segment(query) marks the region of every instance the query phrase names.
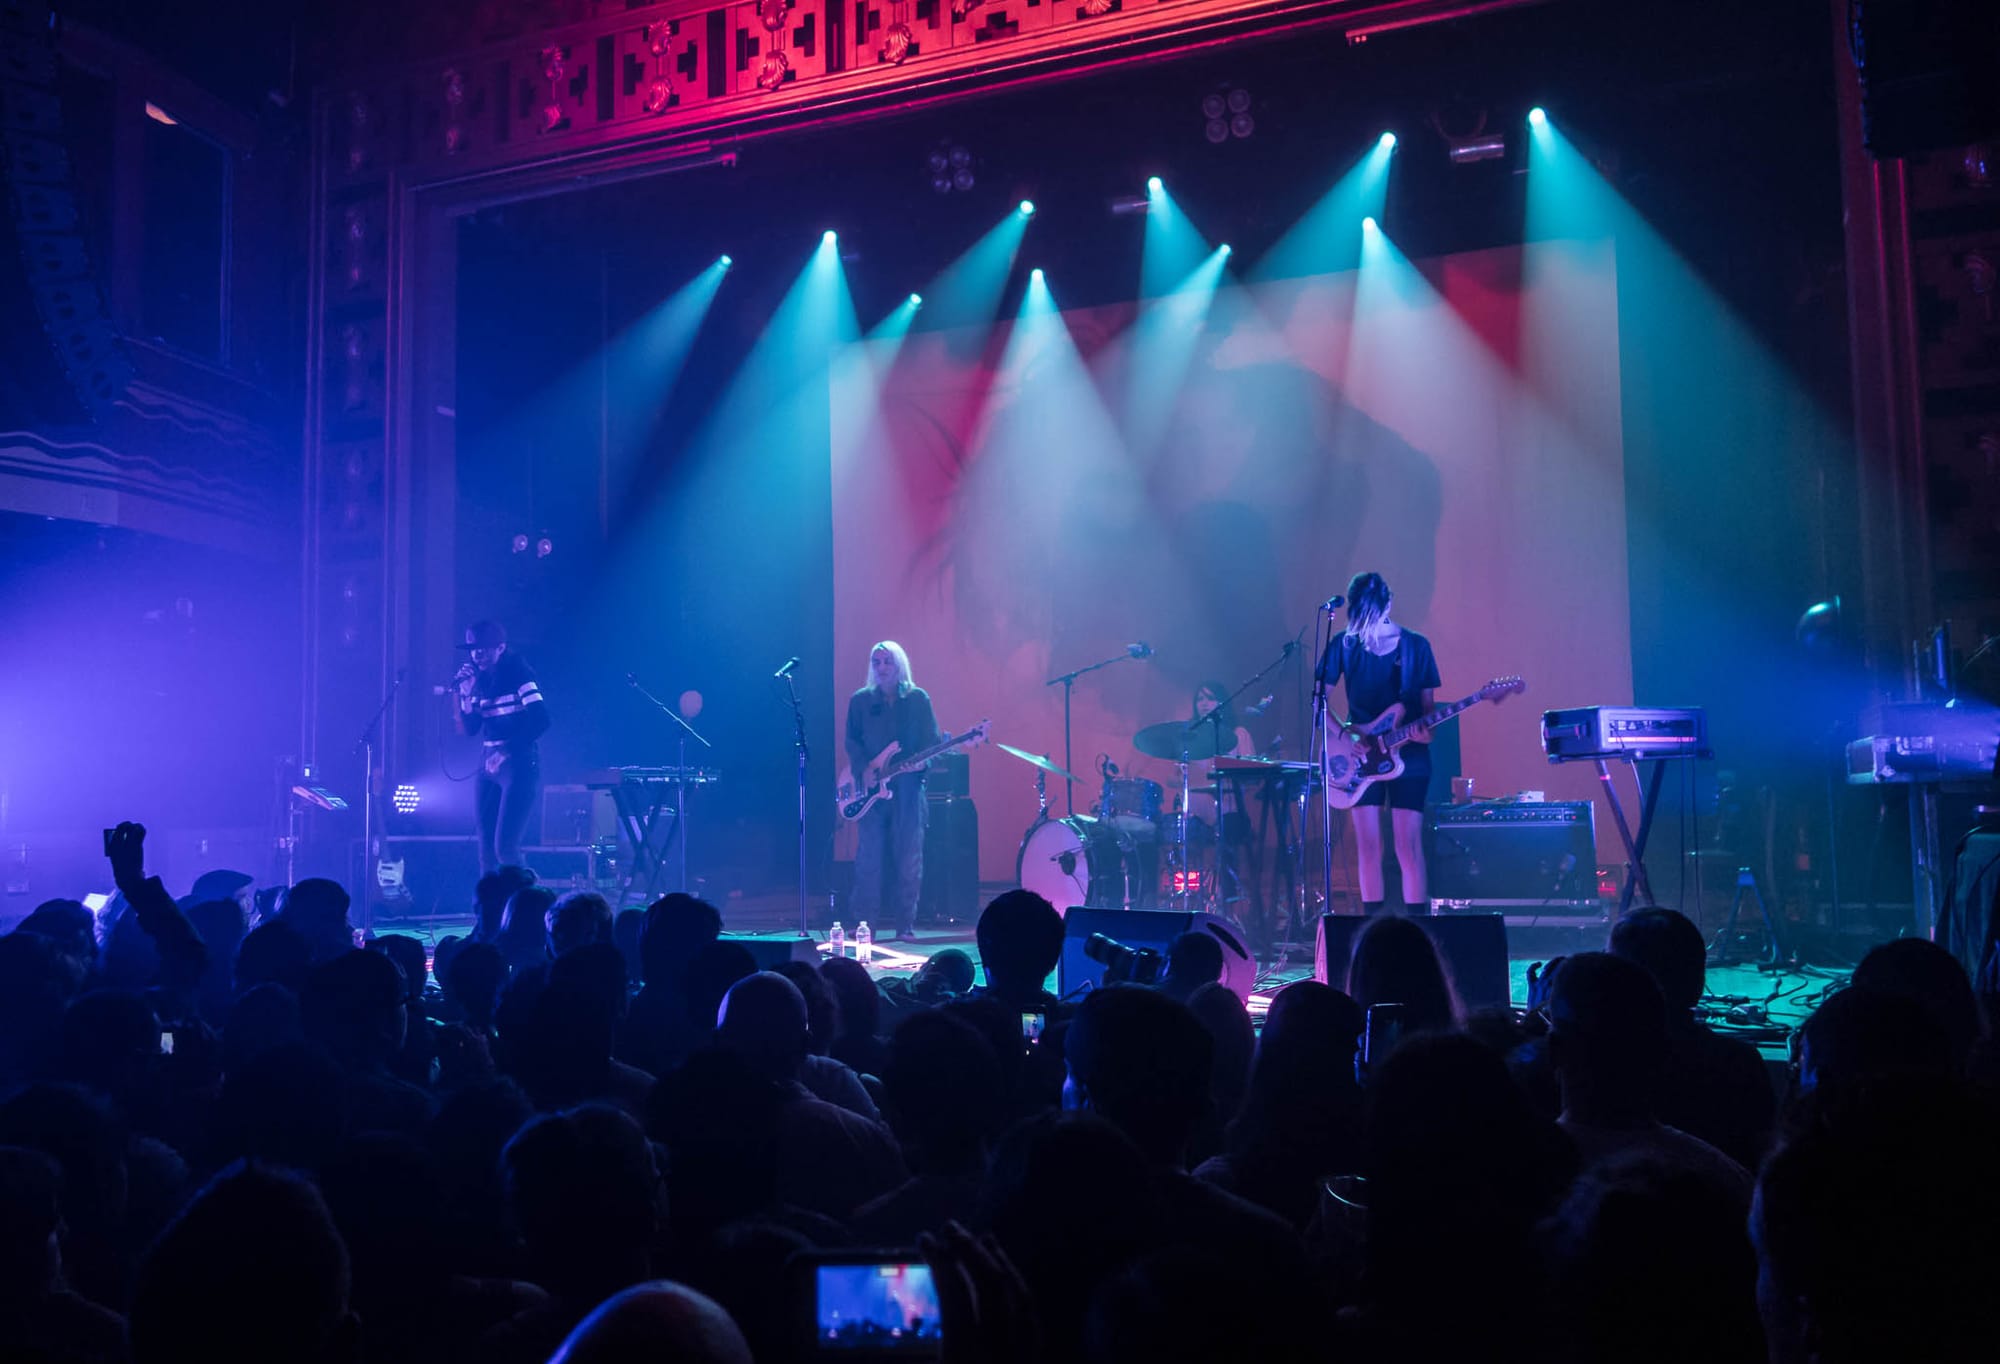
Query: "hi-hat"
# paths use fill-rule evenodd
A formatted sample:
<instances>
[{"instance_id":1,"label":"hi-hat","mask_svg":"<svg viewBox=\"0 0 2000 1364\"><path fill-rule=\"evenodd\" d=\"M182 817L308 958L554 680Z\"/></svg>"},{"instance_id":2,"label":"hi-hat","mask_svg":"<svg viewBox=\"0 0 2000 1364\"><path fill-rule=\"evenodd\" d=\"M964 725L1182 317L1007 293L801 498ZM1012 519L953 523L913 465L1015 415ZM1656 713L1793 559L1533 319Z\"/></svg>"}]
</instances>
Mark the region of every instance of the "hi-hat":
<instances>
[{"instance_id":1,"label":"hi-hat","mask_svg":"<svg viewBox=\"0 0 2000 1364\"><path fill-rule=\"evenodd\" d=\"M1007 753L1053 776L1065 781L1074 782L1081 780L1043 756L1031 753L1004 743L997 743L996 746Z\"/></svg>"},{"instance_id":2,"label":"hi-hat","mask_svg":"<svg viewBox=\"0 0 2000 1364\"><path fill-rule=\"evenodd\" d=\"M1152 757L1174 762L1203 760L1215 757L1219 752L1214 726L1206 723L1190 732L1185 721L1168 721L1145 727L1134 736L1133 745L1140 752ZM1229 737L1233 744L1233 732Z\"/></svg>"}]
</instances>

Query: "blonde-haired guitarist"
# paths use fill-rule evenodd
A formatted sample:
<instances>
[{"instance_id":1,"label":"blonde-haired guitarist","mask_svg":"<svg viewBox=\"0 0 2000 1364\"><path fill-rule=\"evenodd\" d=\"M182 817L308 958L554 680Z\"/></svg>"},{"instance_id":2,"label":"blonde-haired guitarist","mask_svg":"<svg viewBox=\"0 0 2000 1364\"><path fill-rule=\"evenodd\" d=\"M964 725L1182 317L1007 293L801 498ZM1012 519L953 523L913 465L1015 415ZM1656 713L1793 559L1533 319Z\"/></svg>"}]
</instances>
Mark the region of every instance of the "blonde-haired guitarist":
<instances>
[{"instance_id":1,"label":"blonde-haired guitarist","mask_svg":"<svg viewBox=\"0 0 2000 1364\"><path fill-rule=\"evenodd\" d=\"M859 821L851 908L855 916L885 924L894 921L897 939L913 939L922 878L926 809L923 770L895 777L890 787L893 798L876 803ZM913 684L908 656L893 640L877 643L870 651L869 682L849 697L843 745L858 789L865 792L900 753L916 754L942 737L927 692Z\"/></svg>"}]
</instances>

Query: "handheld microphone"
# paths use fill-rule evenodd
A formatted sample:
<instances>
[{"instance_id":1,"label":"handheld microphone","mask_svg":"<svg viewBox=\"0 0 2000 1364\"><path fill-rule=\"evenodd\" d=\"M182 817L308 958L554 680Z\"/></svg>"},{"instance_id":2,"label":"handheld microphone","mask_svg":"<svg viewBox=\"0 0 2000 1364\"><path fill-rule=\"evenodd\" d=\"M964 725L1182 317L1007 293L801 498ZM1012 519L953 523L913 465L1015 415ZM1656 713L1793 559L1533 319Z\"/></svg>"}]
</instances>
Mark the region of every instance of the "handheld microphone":
<instances>
[{"instance_id":1,"label":"handheld microphone","mask_svg":"<svg viewBox=\"0 0 2000 1364\"><path fill-rule=\"evenodd\" d=\"M1128 656L1134 659L1144 659L1152 657L1155 651L1151 645L1143 640L1127 645Z\"/></svg>"},{"instance_id":2,"label":"handheld microphone","mask_svg":"<svg viewBox=\"0 0 2000 1364\"><path fill-rule=\"evenodd\" d=\"M1323 611L1331 612L1344 605L1346 600L1344 596L1336 594L1325 601L1320 608Z\"/></svg>"},{"instance_id":3,"label":"handheld microphone","mask_svg":"<svg viewBox=\"0 0 2000 1364\"><path fill-rule=\"evenodd\" d=\"M456 693L463 682L476 673L476 666L468 662L461 666L450 682L443 684L433 685L431 689L434 696L444 696Z\"/></svg>"},{"instance_id":4,"label":"handheld microphone","mask_svg":"<svg viewBox=\"0 0 2000 1364\"><path fill-rule=\"evenodd\" d=\"M790 676L801 660L799 656L791 656L773 675L773 679L783 679Z\"/></svg>"}]
</instances>

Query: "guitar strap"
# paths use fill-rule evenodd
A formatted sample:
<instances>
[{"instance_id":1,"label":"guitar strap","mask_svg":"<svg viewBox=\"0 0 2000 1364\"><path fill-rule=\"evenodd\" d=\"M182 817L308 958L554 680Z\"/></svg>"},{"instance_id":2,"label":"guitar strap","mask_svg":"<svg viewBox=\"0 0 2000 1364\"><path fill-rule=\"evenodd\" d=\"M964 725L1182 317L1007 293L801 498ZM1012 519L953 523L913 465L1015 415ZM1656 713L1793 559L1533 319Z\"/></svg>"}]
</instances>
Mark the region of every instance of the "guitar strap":
<instances>
[{"instance_id":1,"label":"guitar strap","mask_svg":"<svg viewBox=\"0 0 2000 1364\"><path fill-rule=\"evenodd\" d=\"M1399 674L1398 683L1399 694L1404 704L1406 719L1414 714L1421 701L1410 686L1410 680L1415 676L1414 665L1414 646L1410 632L1406 629L1401 632L1399 640L1398 659Z\"/></svg>"}]
</instances>

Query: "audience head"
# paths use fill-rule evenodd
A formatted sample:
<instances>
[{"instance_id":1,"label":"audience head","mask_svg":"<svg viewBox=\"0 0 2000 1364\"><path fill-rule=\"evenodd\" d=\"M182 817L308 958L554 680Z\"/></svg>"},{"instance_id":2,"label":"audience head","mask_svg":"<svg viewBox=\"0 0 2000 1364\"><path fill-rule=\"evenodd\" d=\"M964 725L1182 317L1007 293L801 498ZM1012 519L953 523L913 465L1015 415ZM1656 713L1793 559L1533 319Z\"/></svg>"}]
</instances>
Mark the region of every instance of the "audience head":
<instances>
[{"instance_id":1,"label":"audience head","mask_svg":"<svg viewBox=\"0 0 2000 1364\"><path fill-rule=\"evenodd\" d=\"M129 1322L134 1364L195 1359L259 1359L341 1364L359 1357L359 1324L349 1310L349 1260L320 1193L302 1177L270 1168L238 1165L226 1170L204 1189L159 1238L141 1266Z\"/></svg>"},{"instance_id":2,"label":"audience head","mask_svg":"<svg viewBox=\"0 0 2000 1364\"><path fill-rule=\"evenodd\" d=\"M72 989L80 988L88 979L97 957L96 918L79 900L53 899L42 903L16 926L16 931L33 934L45 940L70 966L73 979Z\"/></svg>"},{"instance_id":3,"label":"audience head","mask_svg":"<svg viewBox=\"0 0 2000 1364\"><path fill-rule=\"evenodd\" d=\"M1543 1230L1561 1343L1553 1354L1558 1358L1675 1364L1697 1358L1737 1364L1761 1364L1767 1357L1756 1305L1756 1263L1746 1230L1741 1196L1709 1175L1641 1151L1614 1156L1583 1171Z\"/></svg>"},{"instance_id":4,"label":"audience head","mask_svg":"<svg viewBox=\"0 0 2000 1364\"><path fill-rule=\"evenodd\" d=\"M532 883L517 890L509 899L503 912L498 936L495 940L512 970L518 972L547 960L546 916L557 900L554 891Z\"/></svg>"},{"instance_id":5,"label":"audience head","mask_svg":"<svg viewBox=\"0 0 2000 1364\"><path fill-rule=\"evenodd\" d=\"M838 1002L830 986L817 969L809 962L790 961L774 969L793 983L805 1001L807 1009L809 1050L816 1055L826 1055L841 1031L841 1019Z\"/></svg>"},{"instance_id":6,"label":"audience head","mask_svg":"<svg viewBox=\"0 0 2000 1364\"><path fill-rule=\"evenodd\" d=\"M222 1159L247 1158L308 1171L317 1170L337 1147L344 1119L341 1070L323 1051L300 1042L264 1048L226 1075L211 1123L214 1154Z\"/></svg>"},{"instance_id":7,"label":"audience head","mask_svg":"<svg viewBox=\"0 0 2000 1364\"><path fill-rule=\"evenodd\" d=\"M162 1024L143 995L123 990L95 990L73 1001L64 1015L60 1036L60 1072L63 1079L80 1083L125 1102L159 1076Z\"/></svg>"},{"instance_id":8,"label":"audience head","mask_svg":"<svg viewBox=\"0 0 2000 1364\"><path fill-rule=\"evenodd\" d=\"M614 917L609 901L602 895L591 891L573 891L560 897L545 912L545 922L550 956L559 957L579 947L595 943L611 943Z\"/></svg>"},{"instance_id":9,"label":"audience head","mask_svg":"<svg viewBox=\"0 0 2000 1364\"><path fill-rule=\"evenodd\" d=\"M1354 1063L1365 1020L1360 1008L1342 992L1309 978L1283 987L1273 999L1255 1053L1242 1112L1228 1134L1231 1152L1248 1159L1280 1162L1290 1170L1317 1176L1352 1173L1358 1165L1360 1098Z\"/></svg>"},{"instance_id":10,"label":"audience head","mask_svg":"<svg viewBox=\"0 0 2000 1364\"><path fill-rule=\"evenodd\" d=\"M1653 978L1672 1017L1686 1017L1698 1004L1706 986L1706 946L1700 929L1687 917L1671 909L1651 906L1636 909L1621 917L1611 931L1610 950L1613 955L1637 964Z\"/></svg>"},{"instance_id":11,"label":"audience head","mask_svg":"<svg viewBox=\"0 0 2000 1364\"><path fill-rule=\"evenodd\" d=\"M306 939L293 924L282 918L265 921L245 936L238 948L235 966L235 983L239 995L264 984L277 984L296 994L302 990L312 963L311 949Z\"/></svg>"},{"instance_id":12,"label":"audience head","mask_svg":"<svg viewBox=\"0 0 2000 1364\"><path fill-rule=\"evenodd\" d=\"M1851 979L1854 986L1906 998L1919 1004L1935 1020L1945 1034L1954 1072L1962 1075L1984 1030L1977 998L1962 964L1945 948L1924 938L1905 938L1875 946L1862 958Z\"/></svg>"},{"instance_id":13,"label":"audience head","mask_svg":"<svg viewBox=\"0 0 2000 1364\"><path fill-rule=\"evenodd\" d=\"M505 958L494 944L482 941L465 944L445 969L444 986L446 999L456 1005L468 1025L483 1033L491 1030L502 990L507 980L508 970Z\"/></svg>"},{"instance_id":14,"label":"audience head","mask_svg":"<svg viewBox=\"0 0 2000 1364\"><path fill-rule=\"evenodd\" d=\"M1255 1030L1245 1003L1232 991L1217 980L1199 986L1187 1000L1187 1006L1210 1035L1214 1049L1210 1090L1217 1115L1223 1124L1234 1117L1243 1099L1256 1046Z\"/></svg>"},{"instance_id":15,"label":"audience head","mask_svg":"<svg viewBox=\"0 0 2000 1364\"><path fill-rule=\"evenodd\" d=\"M396 963L403 973L407 999L413 1007L420 1007L429 974L428 955L423 943L415 937L402 934L387 934L370 939L367 949L380 953Z\"/></svg>"},{"instance_id":16,"label":"audience head","mask_svg":"<svg viewBox=\"0 0 2000 1364\"><path fill-rule=\"evenodd\" d=\"M1199 987L1222 980L1224 960L1221 944L1212 934L1198 930L1184 933L1175 938L1168 948L1165 972L1159 982L1158 989L1174 998L1186 1001Z\"/></svg>"},{"instance_id":17,"label":"audience head","mask_svg":"<svg viewBox=\"0 0 2000 1364\"><path fill-rule=\"evenodd\" d=\"M303 1043L304 1037L300 1006L296 995L282 985L266 983L254 987L238 997L231 1006L222 1032L223 1068L225 1076L233 1074L262 1054L281 1046Z\"/></svg>"},{"instance_id":18,"label":"audience head","mask_svg":"<svg viewBox=\"0 0 2000 1364\"><path fill-rule=\"evenodd\" d=\"M995 1133L1001 1113L1002 1077L992 1046L972 1026L944 1012L925 1012L906 1019L889 1042L889 1058L882 1078L884 1112L903 1147L911 1168L919 1172L951 1173L980 1169L985 1142Z\"/></svg>"},{"instance_id":19,"label":"audience head","mask_svg":"<svg viewBox=\"0 0 2000 1364\"><path fill-rule=\"evenodd\" d=\"M306 941L311 958L316 964L355 948L353 929L346 918L351 902L347 891L337 883L325 878L307 878L292 886L285 897L279 918L292 926Z\"/></svg>"},{"instance_id":20,"label":"audience head","mask_svg":"<svg viewBox=\"0 0 2000 1364\"><path fill-rule=\"evenodd\" d=\"M609 1106L587 1105L533 1119L509 1141L501 1157L508 1203L540 1283L564 1298L590 1297L591 1301L648 1276L651 1248L664 1219L663 1189L650 1146L636 1120Z\"/></svg>"},{"instance_id":21,"label":"audience head","mask_svg":"<svg viewBox=\"0 0 2000 1364\"><path fill-rule=\"evenodd\" d=\"M366 1069L381 1065L403 1047L408 1027L407 990L401 969L384 954L352 949L316 965L308 976L301 1000L303 1026L308 1039L345 1067Z\"/></svg>"},{"instance_id":22,"label":"audience head","mask_svg":"<svg viewBox=\"0 0 2000 1364\"><path fill-rule=\"evenodd\" d=\"M2000 1272L2000 1189L1990 1177L1993 1152L2000 1147L2000 1125L1989 1102L1968 1093L1955 1079L1905 1075L1809 1097L1794 1127L1762 1167L1750 1221L1759 1267L1757 1297L1774 1361L1845 1364L1894 1359L1961 1364L1993 1357L1990 1291Z\"/></svg>"},{"instance_id":23,"label":"audience head","mask_svg":"<svg viewBox=\"0 0 2000 1364\"><path fill-rule=\"evenodd\" d=\"M1185 1005L1146 987L1116 985L1098 989L1085 998L1068 1030L1065 1045L1069 1076L1064 1092L1064 1107L1094 1111L1118 1126L1156 1163L1179 1165L1192 1132L1210 1108L1214 1044L1204 1026Z\"/></svg>"},{"instance_id":24,"label":"audience head","mask_svg":"<svg viewBox=\"0 0 2000 1364\"><path fill-rule=\"evenodd\" d=\"M734 983L725 995L717 1020L717 1045L743 1060L759 1077L774 1081L795 1079L808 1053L809 1022L806 1001L796 986L784 976L773 972L756 972Z\"/></svg>"},{"instance_id":25,"label":"audience head","mask_svg":"<svg viewBox=\"0 0 2000 1364\"><path fill-rule=\"evenodd\" d=\"M568 1335L549 1364L648 1364L662 1358L694 1364L752 1364L751 1349L730 1315L712 1300L688 1287L667 1281L654 1281L628 1288L605 1301Z\"/></svg>"},{"instance_id":26,"label":"audience head","mask_svg":"<svg viewBox=\"0 0 2000 1364\"><path fill-rule=\"evenodd\" d=\"M1306 1314L1245 1311L1243 1306L1269 1291L1262 1269L1217 1251L1184 1247L1156 1252L1123 1267L1093 1293L1084 1327L1084 1351L1091 1364L1153 1364L1173 1360L1299 1360L1313 1357L1302 1324Z\"/></svg>"},{"instance_id":27,"label":"audience head","mask_svg":"<svg viewBox=\"0 0 2000 1364\"><path fill-rule=\"evenodd\" d=\"M1885 1076L1911 1074L1943 1078L1957 1073L1950 1037L1936 1015L1911 998L1851 984L1828 998L1807 1020L1799 1032L1799 1090L1805 1094L1827 1086L1850 1086Z\"/></svg>"},{"instance_id":28,"label":"audience head","mask_svg":"<svg viewBox=\"0 0 2000 1364\"><path fill-rule=\"evenodd\" d=\"M1550 1061L1562 1085L1566 1108L1614 1109L1616 1116L1650 1112L1651 1090L1666 1056L1666 1013L1660 990L1643 968L1626 959L1599 951L1569 955L1555 973L1546 1008L1550 1026L1547 1048Z\"/></svg>"},{"instance_id":29,"label":"audience head","mask_svg":"<svg viewBox=\"0 0 2000 1364\"><path fill-rule=\"evenodd\" d=\"M850 958L841 957L828 959L820 968L820 974L836 1003L841 1036L857 1038L873 1038L880 1032L882 1005L881 994L868 968Z\"/></svg>"},{"instance_id":30,"label":"audience head","mask_svg":"<svg viewBox=\"0 0 2000 1364\"><path fill-rule=\"evenodd\" d=\"M1370 917L1355 939L1347 974L1346 993L1365 1010L1377 1004L1402 1004L1408 1032L1452 1029L1459 1009L1439 955L1428 933L1415 920L1396 915Z\"/></svg>"},{"instance_id":31,"label":"audience head","mask_svg":"<svg viewBox=\"0 0 2000 1364\"><path fill-rule=\"evenodd\" d=\"M347 1140L319 1173L317 1181L353 1262L356 1305L365 1313L369 1300L389 1293L420 1294L442 1275L438 1257L442 1216L437 1179L424 1146L408 1135L364 1132Z\"/></svg>"},{"instance_id":32,"label":"audience head","mask_svg":"<svg viewBox=\"0 0 2000 1364\"><path fill-rule=\"evenodd\" d=\"M49 941L34 933L17 931L0 937L0 1090L44 1073L58 1039L64 1005L80 983L73 965Z\"/></svg>"},{"instance_id":33,"label":"audience head","mask_svg":"<svg viewBox=\"0 0 2000 1364\"><path fill-rule=\"evenodd\" d=\"M483 941L493 941L499 936L507 904L516 892L536 883L536 876L530 869L520 866L504 866L482 876L476 884L475 893L479 923L477 936Z\"/></svg>"},{"instance_id":34,"label":"audience head","mask_svg":"<svg viewBox=\"0 0 2000 1364\"><path fill-rule=\"evenodd\" d=\"M911 981L911 991L920 1000L936 1003L966 995L973 988L976 977L976 965L970 954L955 948L947 948L932 955L917 971Z\"/></svg>"},{"instance_id":35,"label":"audience head","mask_svg":"<svg viewBox=\"0 0 2000 1364\"><path fill-rule=\"evenodd\" d=\"M713 904L678 891L662 897L646 909L639 944L646 984L669 988L682 988L691 965L702 950L715 942L722 929L722 916Z\"/></svg>"},{"instance_id":36,"label":"audience head","mask_svg":"<svg viewBox=\"0 0 2000 1364\"><path fill-rule=\"evenodd\" d=\"M976 928L977 943L989 988L996 994L1018 1003L1040 998L1046 980L1055 969L1061 953L1064 934L1063 918L1048 900L1030 890L1018 889L1001 893L983 909Z\"/></svg>"}]
</instances>

